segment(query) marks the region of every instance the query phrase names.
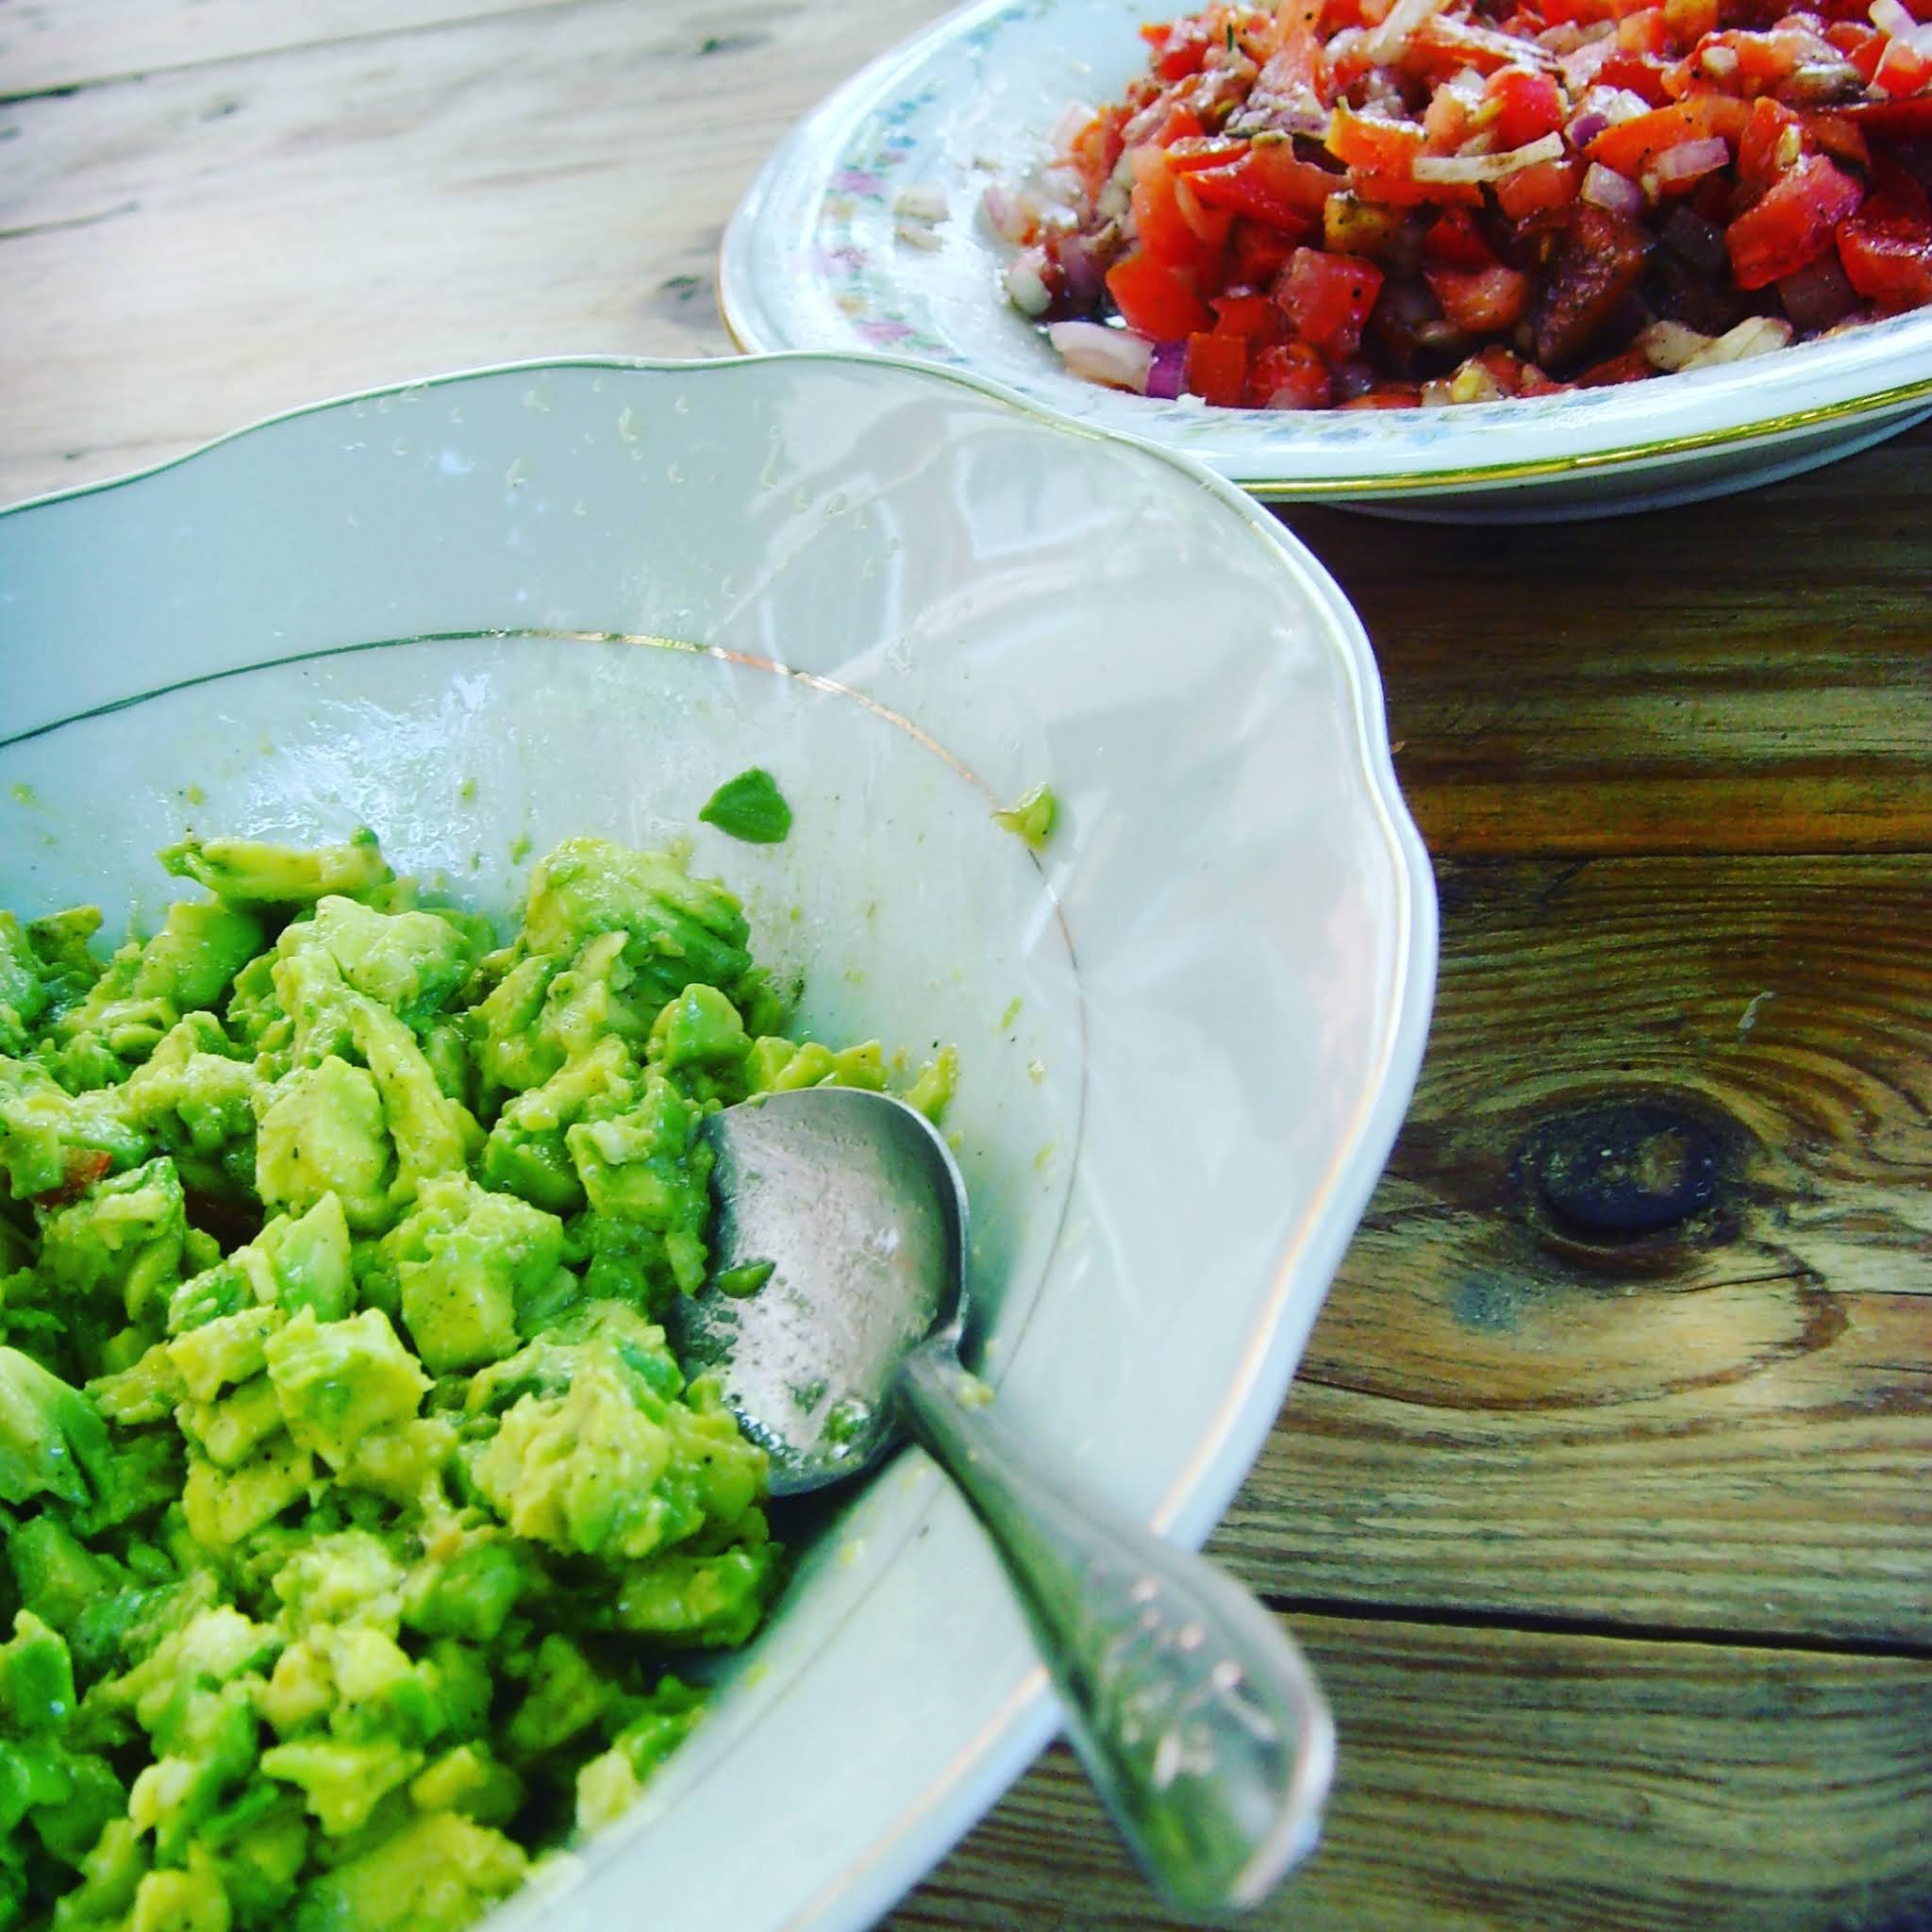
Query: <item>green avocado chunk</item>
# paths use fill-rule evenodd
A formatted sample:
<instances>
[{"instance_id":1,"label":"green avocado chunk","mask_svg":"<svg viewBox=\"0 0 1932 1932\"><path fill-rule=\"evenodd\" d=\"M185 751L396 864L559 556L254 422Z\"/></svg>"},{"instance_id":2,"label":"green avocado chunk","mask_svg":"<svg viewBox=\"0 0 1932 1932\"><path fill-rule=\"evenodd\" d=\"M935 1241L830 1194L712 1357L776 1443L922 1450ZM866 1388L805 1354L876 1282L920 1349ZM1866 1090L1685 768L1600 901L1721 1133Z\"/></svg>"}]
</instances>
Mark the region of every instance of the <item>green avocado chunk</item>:
<instances>
[{"instance_id":1,"label":"green avocado chunk","mask_svg":"<svg viewBox=\"0 0 1932 1932\"><path fill-rule=\"evenodd\" d=\"M460 1932L550 1857L615 1821L705 1712L691 1661L757 1635L787 1573L767 1512L767 1461L707 1377L688 1381L660 1318L706 1279L711 1197L707 1114L758 1093L823 1083L899 1090L937 1114L957 1077L952 1048L901 1076L879 1044L796 1040L734 895L673 855L573 838L541 860L507 943L477 914L431 904L361 835L316 851L223 838L185 840L162 863L208 890L97 961L91 908L0 926L0 1932ZM791 814L764 772L724 787L707 814L741 839L782 839ZM734 1270L720 1286L756 1292L770 1262Z\"/></svg>"}]
</instances>

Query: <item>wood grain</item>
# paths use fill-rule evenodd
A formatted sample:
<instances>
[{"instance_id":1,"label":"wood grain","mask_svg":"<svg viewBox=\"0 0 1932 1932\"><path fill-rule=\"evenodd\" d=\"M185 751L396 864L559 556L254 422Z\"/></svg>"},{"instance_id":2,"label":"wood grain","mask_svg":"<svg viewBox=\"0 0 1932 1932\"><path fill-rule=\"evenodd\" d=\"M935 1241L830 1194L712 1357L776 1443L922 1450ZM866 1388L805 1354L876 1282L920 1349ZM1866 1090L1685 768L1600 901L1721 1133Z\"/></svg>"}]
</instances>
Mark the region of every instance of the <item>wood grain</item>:
<instances>
[{"instance_id":1,"label":"wood grain","mask_svg":"<svg viewBox=\"0 0 1932 1932\"><path fill-rule=\"evenodd\" d=\"M1407 1126L1317 1326L1286 1410L1224 1532L1250 1580L1280 1596L1424 1605L1613 1624L1932 1641L1932 868L1923 858L1738 858L1448 864L1441 874L1445 941L1431 1045ZM1710 1153L1707 1199L1664 1226L1635 1232L1580 1222L1602 1199L1550 1185L1550 1128L1583 1116L1590 1149L1633 1102Z\"/></svg>"},{"instance_id":2,"label":"wood grain","mask_svg":"<svg viewBox=\"0 0 1932 1932\"><path fill-rule=\"evenodd\" d=\"M1324 1843L1299 1876L1250 1923L1260 1932L1896 1932L1906 1915L1932 1909L1932 1663L1316 1619L1296 1623L1336 1705L1345 1741ZM1116 1846L1072 1755L1057 1746L980 1829L887 1923L891 1932L1168 1932L1183 1924L1154 1902Z\"/></svg>"},{"instance_id":3,"label":"wood grain","mask_svg":"<svg viewBox=\"0 0 1932 1932\"><path fill-rule=\"evenodd\" d=\"M194 6L129 7L125 0L9 0L0 8L0 97L106 85L177 67L278 54L342 39L368 38L455 25L482 16L524 12L567 4L571 0L299 0L299 4L260 5L258 0L198 0Z\"/></svg>"},{"instance_id":4,"label":"wood grain","mask_svg":"<svg viewBox=\"0 0 1932 1932\"><path fill-rule=\"evenodd\" d=\"M1324 1849L1258 1924L1270 1932L1926 1932L1932 1924L1932 425L1838 466L1745 496L1600 525L1468 530L1306 508L1289 514L1361 608L1382 664L1401 779L1442 872L1443 950L1438 1021L1410 1119L1316 1330L1296 1391L1213 1547L1297 1619L1339 1708L1343 1765ZM706 355L726 348L710 285L722 225L771 143L838 80L944 8L932 0L0 0L0 502L158 460L268 411L431 371L559 352ZM1058 1749L890 1922L913 1927L1170 1932Z\"/></svg>"},{"instance_id":5,"label":"wood grain","mask_svg":"<svg viewBox=\"0 0 1932 1932\"><path fill-rule=\"evenodd\" d=\"M1602 523L1479 529L1392 524L1333 510L1296 508L1284 514L1333 569L1362 614L1384 669L1399 774L1430 850L1441 856L1696 852L1924 851L1932 839L1932 424L1810 475L1720 501Z\"/></svg>"},{"instance_id":6,"label":"wood grain","mask_svg":"<svg viewBox=\"0 0 1932 1932\"><path fill-rule=\"evenodd\" d=\"M213 59L0 108L0 502L160 460L257 417L336 393L494 361L570 354L710 355L729 352L711 290L723 224L772 143L806 108L858 64L941 10L941 0L879 0L863 8L734 0L701 6L577 0L420 31L314 42L261 58ZM185 8L168 7L177 35L196 32Z\"/></svg>"}]
</instances>

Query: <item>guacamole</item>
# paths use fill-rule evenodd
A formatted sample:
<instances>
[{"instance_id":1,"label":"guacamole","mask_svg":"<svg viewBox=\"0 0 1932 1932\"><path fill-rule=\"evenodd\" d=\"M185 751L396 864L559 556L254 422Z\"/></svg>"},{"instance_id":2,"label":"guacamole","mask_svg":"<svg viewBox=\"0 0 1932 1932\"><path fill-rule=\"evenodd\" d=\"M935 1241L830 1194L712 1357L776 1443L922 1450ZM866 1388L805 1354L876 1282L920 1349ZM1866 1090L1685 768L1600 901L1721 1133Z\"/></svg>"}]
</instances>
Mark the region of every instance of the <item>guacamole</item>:
<instances>
[{"instance_id":1,"label":"guacamole","mask_svg":"<svg viewBox=\"0 0 1932 1932\"><path fill-rule=\"evenodd\" d=\"M764 1511L766 1463L705 1379L686 1381L658 1318L706 1277L709 1152L697 1131L706 1112L761 1091L824 1082L884 1087L889 1068L875 1042L841 1050L788 1038L784 997L752 958L739 902L672 855L571 839L539 864L513 939L396 879L369 835L324 851L193 839L161 856L169 871L208 890L99 963L92 909L24 923L0 911L0 1927L204 1932L289 1924L304 1932L445 1932L516 1888L541 1857L617 1817L703 1710L678 1658L749 1639L778 1588L783 1563ZM936 1113L953 1085L950 1053L910 1080L908 1098Z\"/></svg>"}]
</instances>

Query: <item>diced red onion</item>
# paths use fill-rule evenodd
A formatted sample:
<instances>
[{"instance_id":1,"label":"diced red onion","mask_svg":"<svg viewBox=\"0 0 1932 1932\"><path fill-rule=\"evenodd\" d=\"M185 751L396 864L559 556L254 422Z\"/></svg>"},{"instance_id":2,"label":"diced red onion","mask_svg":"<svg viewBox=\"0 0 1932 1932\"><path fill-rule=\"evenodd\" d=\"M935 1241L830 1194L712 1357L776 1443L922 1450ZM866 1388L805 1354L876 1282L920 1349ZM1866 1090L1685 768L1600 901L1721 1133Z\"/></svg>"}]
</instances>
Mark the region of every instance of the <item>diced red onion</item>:
<instances>
[{"instance_id":1,"label":"diced red onion","mask_svg":"<svg viewBox=\"0 0 1932 1932\"><path fill-rule=\"evenodd\" d=\"M1634 94L1628 87L1606 87L1600 85L1586 88L1564 132L1571 137L1571 147L1582 147L1582 141L1576 132L1578 125L1592 116L1602 116L1600 123L1590 131L1592 142L1606 129L1650 112L1650 104L1642 94Z\"/></svg>"},{"instance_id":2,"label":"diced red onion","mask_svg":"<svg viewBox=\"0 0 1932 1932\"><path fill-rule=\"evenodd\" d=\"M1070 234L1060 239L1057 252L1064 281L1065 300L1074 309L1091 308L1099 302L1105 284L1105 272L1089 238Z\"/></svg>"},{"instance_id":3,"label":"diced red onion","mask_svg":"<svg viewBox=\"0 0 1932 1932\"><path fill-rule=\"evenodd\" d=\"M1442 156L1417 155L1410 165L1415 180L1446 184L1493 182L1529 166L1563 158L1562 136L1553 131L1524 145L1499 154Z\"/></svg>"},{"instance_id":4,"label":"diced red onion","mask_svg":"<svg viewBox=\"0 0 1932 1932\"><path fill-rule=\"evenodd\" d=\"M1607 116L1599 110L1592 108L1577 113L1566 126L1565 135L1572 149L1580 153L1610 125Z\"/></svg>"},{"instance_id":5,"label":"diced red onion","mask_svg":"<svg viewBox=\"0 0 1932 1932\"><path fill-rule=\"evenodd\" d=\"M1580 198L1607 210L1629 220L1641 214L1644 205L1644 194L1639 184L1597 162L1591 162L1585 174L1579 192Z\"/></svg>"},{"instance_id":6,"label":"diced red onion","mask_svg":"<svg viewBox=\"0 0 1932 1932\"><path fill-rule=\"evenodd\" d=\"M1144 393L1152 399L1174 400L1181 393L1185 373L1186 344L1181 341L1157 343L1154 347L1146 377Z\"/></svg>"},{"instance_id":7,"label":"diced red onion","mask_svg":"<svg viewBox=\"0 0 1932 1932\"><path fill-rule=\"evenodd\" d=\"M1658 184L1674 184L1695 179L1727 166L1730 158L1729 145L1723 138L1714 136L1679 142L1657 155L1652 166Z\"/></svg>"},{"instance_id":8,"label":"diced red onion","mask_svg":"<svg viewBox=\"0 0 1932 1932\"><path fill-rule=\"evenodd\" d=\"M1607 40L1586 42L1572 47L1558 57L1557 71L1564 84L1573 95L1580 95L1595 82L1598 75L1617 49L1613 41Z\"/></svg>"},{"instance_id":9,"label":"diced red onion","mask_svg":"<svg viewBox=\"0 0 1932 1932\"><path fill-rule=\"evenodd\" d=\"M1340 364L1333 371L1334 392L1338 401L1346 401L1371 392L1378 379L1372 364L1360 358L1351 358Z\"/></svg>"},{"instance_id":10,"label":"diced red onion","mask_svg":"<svg viewBox=\"0 0 1932 1932\"><path fill-rule=\"evenodd\" d=\"M1018 255L1008 264L1004 274L1004 285L1009 301L1024 314L1036 318L1043 316L1053 307L1054 293L1049 279L1047 259L1039 248L1030 248Z\"/></svg>"},{"instance_id":11,"label":"diced red onion","mask_svg":"<svg viewBox=\"0 0 1932 1932\"><path fill-rule=\"evenodd\" d=\"M1797 329L1807 334L1818 333L1835 325L1858 307L1859 297L1844 274L1837 255L1828 252L1814 262L1779 281L1775 287L1787 316Z\"/></svg>"},{"instance_id":12,"label":"diced red onion","mask_svg":"<svg viewBox=\"0 0 1932 1932\"><path fill-rule=\"evenodd\" d=\"M1019 200L998 182L988 184L981 203L989 225L1001 239L1016 244L1024 241L1031 221Z\"/></svg>"},{"instance_id":13,"label":"diced red onion","mask_svg":"<svg viewBox=\"0 0 1932 1932\"><path fill-rule=\"evenodd\" d=\"M1074 101L1068 104L1056 123L1049 136L1050 146L1057 152L1067 147L1093 118L1094 110L1084 103Z\"/></svg>"},{"instance_id":14,"label":"diced red onion","mask_svg":"<svg viewBox=\"0 0 1932 1932\"><path fill-rule=\"evenodd\" d=\"M1087 322L1074 321L1052 324L1046 332L1053 346L1060 354L1069 373L1088 380L1141 393L1146 391L1155 348L1151 341L1131 332Z\"/></svg>"},{"instance_id":15,"label":"diced red onion","mask_svg":"<svg viewBox=\"0 0 1932 1932\"><path fill-rule=\"evenodd\" d=\"M1687 205L1678 205L1661 226L1660 237L1664 246L1685 262L1707 273L1714 273L1727 261L1727 254L1723 229Z\"/></svg>"}]
</instances>

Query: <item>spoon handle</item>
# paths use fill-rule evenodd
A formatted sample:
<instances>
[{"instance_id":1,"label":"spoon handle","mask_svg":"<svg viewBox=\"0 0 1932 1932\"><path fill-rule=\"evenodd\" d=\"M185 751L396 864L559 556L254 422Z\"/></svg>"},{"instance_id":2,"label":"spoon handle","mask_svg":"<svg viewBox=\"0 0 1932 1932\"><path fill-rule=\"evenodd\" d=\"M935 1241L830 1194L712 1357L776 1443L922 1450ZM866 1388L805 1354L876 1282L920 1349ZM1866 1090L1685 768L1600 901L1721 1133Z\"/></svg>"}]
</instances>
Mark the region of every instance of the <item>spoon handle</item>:
<instances>
[{"instance_id":1,"label":"spoon handle","mask_svg":"<svg viewBox=\"0 0 1932 1932\"><path fill-rule=\"evenodd\" d=\"M949 1341L935 1338L908 1356L896 1390L913 1434L960 1489L1003 1559L1061 1699L1069 1731L1091 1776L1149 1876L1175 1907L1205 1913L1255 1905L1314 1845L1334 1760L1333 1721L1305 1658L1265 1607L1205 1559L1162 1541L1071 1484L1022 1448L989 1406L989 1391L963 1369Z\"/></svg>"}]
</instances>

